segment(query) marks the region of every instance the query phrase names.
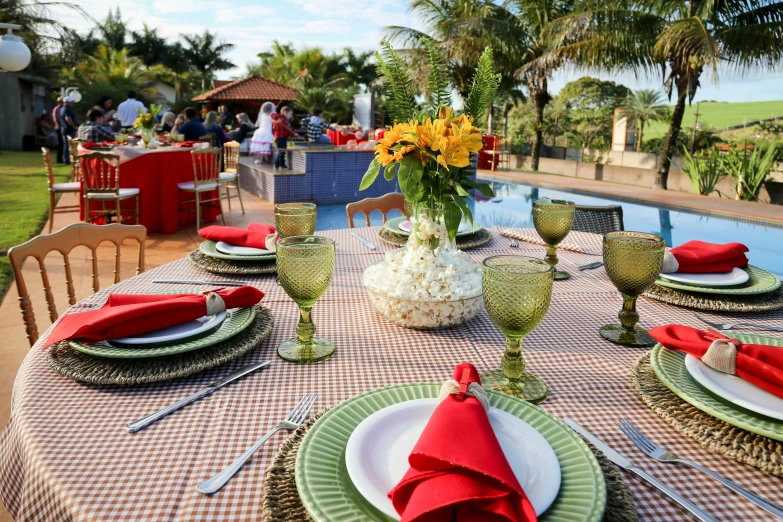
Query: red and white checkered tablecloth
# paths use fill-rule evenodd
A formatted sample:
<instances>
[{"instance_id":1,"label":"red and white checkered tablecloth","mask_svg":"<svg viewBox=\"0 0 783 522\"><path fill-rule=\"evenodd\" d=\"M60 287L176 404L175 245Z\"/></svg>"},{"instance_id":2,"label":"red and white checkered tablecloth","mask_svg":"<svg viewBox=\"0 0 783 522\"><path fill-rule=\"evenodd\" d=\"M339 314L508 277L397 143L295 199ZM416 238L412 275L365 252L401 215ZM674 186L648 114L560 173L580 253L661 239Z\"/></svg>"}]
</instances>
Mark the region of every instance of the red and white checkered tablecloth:
<instances>
[{"instance_id":1,"label":"red and white checkered tablecloth","mask_svg":"<svg viewBox=\"0 0 783 522\"><path fill-rule=\"evenodd\" d=\"M239 277L267 293L263 303L272 310L276 323L273 334L248 355L220 367L172 382L134 387L84 385L62 377L47 365L45 352L36 345L25 359L15 381L10 422L0 436L0 494L15 520L155 521L260 520L264 472L285 434L276 435L221 493L208 497L195 491L196 485L225 467L279 420L307 393L318 393L318 410L371 389L399 383L444 380L457 362L472 361L481 372L498 367L505 342L484 311L467 325L431 332L404 329L388 323L374 312L359 279L364 268L387 250L374 228L356 230L380 248L371 252L345 230L322 232L337 241L338 262L331 287L313 308L319 334L334 340L339 349L328 362L307 366L290 365L275 356L276 344L293 335L298 316L297 307L270 276ZM721 520L769 520L773 518L709 478L685 468L657 463L643 456L617 429L616 423L623 415L668 449L711 468L776 503L783 504L781 480L708 451L676 431L646 407L632 387L629 368L645 350L625 348L604 341L597 332L600 325L616 321L622 300L601 269L579 272L576 266L597 260L591 255L561 250L560 261L573 279L555 282L552 304L542 324L525 339L524 352L530 370L549 384L551 392L543 407L554 415L572 417L649 471ZM271 366L229 386L138 433L127 434L124 425L187 396L222 375L264 358L273 360ZM154 278L226 278L199 271L183 259L127 280L76 305L69 313L102 302L109 291L127 293L167 289L149 282ZM658 521L690 520L683 512L636 479L626 476L642 520ZM640 298L638 307L643 327L672 322L700 326L691 311ZM494 233L492 243L468 252L477 262L490 255L505 253L543 257L542 246L521 242L519 248L509 248L510 239ZM600 245L600 236L574 232L567 240L593 249ZM780 324L783 312L753 316L754 321Z\"/></svg>"}]
</instances>

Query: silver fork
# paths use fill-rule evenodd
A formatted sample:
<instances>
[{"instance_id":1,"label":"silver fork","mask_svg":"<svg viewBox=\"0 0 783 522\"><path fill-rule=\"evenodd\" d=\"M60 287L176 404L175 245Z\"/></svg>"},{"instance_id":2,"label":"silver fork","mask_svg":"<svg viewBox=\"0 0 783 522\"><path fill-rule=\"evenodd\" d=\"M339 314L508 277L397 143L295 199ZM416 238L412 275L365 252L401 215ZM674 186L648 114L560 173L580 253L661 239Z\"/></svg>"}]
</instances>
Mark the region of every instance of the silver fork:
<instances>
[{"instance_id":1,"label":"silver fork","mask_svg":"<svg viewBox=\"0 0 783 522\"><path fill-rule=\"evenodd\" d=\"M308 416L315 402L317 395L313 394L309 394L304 396L290 413L246 452L226 468L216 475L202 483L197 488L198 491L205 494L212 494L223 488L264 443L276 433L282 430L292 431L298 428Z\"/></svg>"},{"instance_id":2,"label":"silver fork","mask_svg":"<svg viewBox=\"0 0 783 522\"><path fill-rule=\"evenodd\" d=\"M519 245L518 241L512 239L509 245L512 248L518 248L519 246Z\"/></svg>"},{"instance_id":3,"label":"silver fork","mask_svg":"<svg viewBox=\"0 0 783 522\"><path fill-rule=\"evenodd\" d=\"M746 322L733 322L722 324L710 322L701 316L696 314L697 319L706 324L709 325L718 330L731 330L738 326L745 326L760 329L779 332L783 332L783 327L778 327Z\"/></svg>"},{"instance_id":4,"label":"silver fork","mask_svg":"<svg viewBox=\"0 0 783 522\"><path fill-rule=\"evenodd\" d=\"M626 419L622 418L618 424L621 431L643 452L653 459L666 463L679 463L701 471L771 514L783 519L783 508L764 499L713 471L694 462L680 458L648 439L642 432Z\"/></svg>"}]
</instances>

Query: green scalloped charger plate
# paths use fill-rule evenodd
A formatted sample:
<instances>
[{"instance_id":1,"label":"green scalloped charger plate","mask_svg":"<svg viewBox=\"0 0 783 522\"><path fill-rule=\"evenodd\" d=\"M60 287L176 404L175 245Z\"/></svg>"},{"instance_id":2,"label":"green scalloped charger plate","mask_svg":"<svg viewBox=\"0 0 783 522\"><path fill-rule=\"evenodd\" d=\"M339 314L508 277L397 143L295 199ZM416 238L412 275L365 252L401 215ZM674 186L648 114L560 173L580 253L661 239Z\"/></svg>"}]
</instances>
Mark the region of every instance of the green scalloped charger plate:
<instances>
[{"instance_id":1,"label":"green scalloped charger plate","mask_svg":"<svg viewBox=\"0 0 783 522\"><path fill-rule=\"evenodd\" d=\"M141 348L127 348L111 346L107 343L99 343L87 345L77 341L69 341L69 346L75 350L83 353L99 357L118 359L131 359L160 357L188 352L208 347L228 339L240 333L252 323L257 312L253 306L248 308L239 308L228 310L226 318L221 325L211 333L185 342L160 345L155 347Z\"/></svg>"},{"instance_id":2,"label":"green scalloped charger plate","mask_svg":"<svg viewBox=\"0 0 783 522\"><path fill-rule=\"evenodd\" d=\"M226 254L217 250L215 241L207 240L199 244L199 250L204 254L211 257L225 260L236 261L255 262L264 261L268 261L276 259L276 254L274 253L266 255L244 255Z\"/></svg>"},{"instance_id":3,"label":"green scalloped charger plate","mask_svg":"<svg viewBox=\"0 0 783 522\"><path fill-rule=\"evenodd\" d=\"M651 365L656 375L664 385L679 397L700 410L710 415L742 429L779 441L783 441L783 422L765 416L740 407L713 394L697 383L690 375L685 366L685 355L667 349L660 345L656 345L651 352ZM728 331L724 333L745 343L766 344L783 347L783 339Z\"/></svg>"},{"instance_id":4,"label":"green scalloped charger plate","mask_svg":"<svg viewBox=\"0 0 783 522\"><path fill-rule=\"evenodd\" d=\"M656 285L673 289L696 293L701 293L725 295L755 295L767 293L777 290L781 284L780 279L772 273L761 268L750 265L744 270L750 274L750 279L741 285L734 287L727 287L715 288L696 286L679 283L659 277L655 282Z\"/></svg>"},{"instance_id":5,"label":"green scalloped charger plate","mask_svg":"<svg viewBox=\"0 0 783 522\"><path fill-rule=\"evenodd\" d=\"M411 233L399 229L399 225L408 218L403 217L399 217L388 220L384 225L385 228L391 232L400 235L407 236ZM461 237L474 234L480 231L483 227L478 223L474 221L472 229L457 233L456 236Z\"/></svg>"},{"instance_id":6,"label":"green scalloped charger plate","mask_svg":"<svg viewBox=\"0 0 783 522\"><path fill-rule=\"evenodd\" d=\"M317 421L305 436L298 453L295 470L297 490L306 508L315 521L339 520L388 522L393 520L376 509L364 499L351 482L345 465L345 449L351 433L368 416L388 406L409 400L437 397L441 384L419 383L387 387L360 394L336 406ZM530 404L505 394L489 391L491 405L518 417L538 430L552 446L560 462L562 475L561 489L553 504L538 520L542 522L597 522L602 519L606 502L606 484L598 462L581 438L557 418Z\"/></svg>"}]
</instances>

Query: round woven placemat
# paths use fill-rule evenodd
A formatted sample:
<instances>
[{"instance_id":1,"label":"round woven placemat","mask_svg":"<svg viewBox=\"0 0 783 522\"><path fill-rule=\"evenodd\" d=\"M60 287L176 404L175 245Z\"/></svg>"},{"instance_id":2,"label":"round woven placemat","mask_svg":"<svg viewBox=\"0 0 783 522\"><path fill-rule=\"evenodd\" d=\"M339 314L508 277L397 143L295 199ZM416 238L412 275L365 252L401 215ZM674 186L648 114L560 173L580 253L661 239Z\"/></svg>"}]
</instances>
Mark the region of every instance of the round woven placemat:
<instances>
[{"instance_id":1,"label":"round woven placemat","mask_svg":"<svg viewBox=\"0 0 783 522\"><path fill-rule=\"evenodd\" d=\"M744 296L713 294L704 294L692 293L668 288L653 284L644 294L647 297L673 305L709 311L736 313L746 313L770 311L783 309L783 286L775 291L764 294Z\"/></svg>"},{"instance_id":2,"label":"round woven placemat","mask_svg":"<svg viewBox=\"0 0 783 522\"><path fill-rule=\"evenodd\" d=\"M462 250L476 248L484 245L491 241L492 235L487 229L482 229L473 234L456 237L456 247ZM402 247L406 245L408 240L408 236L400 234L396 234L383 227L379 232L379 236L386 242L398 247Z\"/></svg>"},{"instance_id":3,"label":"round woven placemat","mask_svg":"<svg viewBox=\"0 0 783 522\"><path fill-rule=\"evenodd\" d=\"M779 477L783 477L783 443L747 431L710 416L678 397L659 380L650 364L650 354L648 353L638 359L634 365L631 374L633 385L647 406L669 423L678 431L694 439L703 447L745 464L750 465Z\"/></svg>"},{"instance_id":4,"label":"round woven placemat","mask_svg":"<svg viewBox=\"0 0 783 522\"><path fill-rule=\"evenodd\" d=\"M273 274L277 272L276 260L261 262L235 262L211 257L204 254L197 249L193 249L188 256L188 260L195 266L216 274L240 275Z\"/></svg>"},{"instance_id":5,"label":"round woven placemat","mask_svg":"<svg viewBox=\"0 0 783 522\"><path fill-rule=\"evenodd\" d=\"M61 375L79 381L94 384L134 385L165 381L194 374L240 357L259 345L272 331L274 321L270 310L256 304L256 317L245 330L225 341L199 350L170 356L144 359L114 359L98 357L78 352L70 348L67 341L62 341L51 346L48 351L47 362Z\"/></svg>"},{"instance_id":6,"label":"round woven placemat","mask_svg":"<svg viewBox=\"0 0 783 522\"><path fill-rule=\"evenodd\" d=\"M307 432L318 419L327 412L327 408L311 418L301 426L281 445L266 471L263 493L263 519L268 522L313 522L302 503L297 490L294 471L299 447ZM585 441L598 460L606 481L607 493L607 504L602 522L636 522L638 517L634 507L631 493L623 481L619 471L605 456L587 441Z\"/></svg>"}]
</instances>

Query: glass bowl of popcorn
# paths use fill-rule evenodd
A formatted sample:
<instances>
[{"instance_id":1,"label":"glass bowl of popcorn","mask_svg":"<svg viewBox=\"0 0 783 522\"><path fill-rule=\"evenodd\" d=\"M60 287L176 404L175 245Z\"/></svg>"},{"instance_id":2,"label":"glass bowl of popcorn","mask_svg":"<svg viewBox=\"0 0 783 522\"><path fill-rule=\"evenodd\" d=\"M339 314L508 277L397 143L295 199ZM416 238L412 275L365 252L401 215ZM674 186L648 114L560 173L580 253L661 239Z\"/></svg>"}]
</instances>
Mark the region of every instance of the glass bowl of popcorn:
<instances>
[{"instance_id":1,"label":"glass bowl of popcorn","mask_svg":"<svg viewBox=\"0 0 783 522\"><path fill-rule=\"evenodd\" d=\"M384 260L369 266L361 279L375 310L389 321L400 326L417 329L429 329L446 328L467 322L478 313L483 305L481 286L481 267L475 263L465 254L455 249L438 249L433 253L426 245L417 249L403 248L386 253Z\"/></svg>"}]
</instances>

